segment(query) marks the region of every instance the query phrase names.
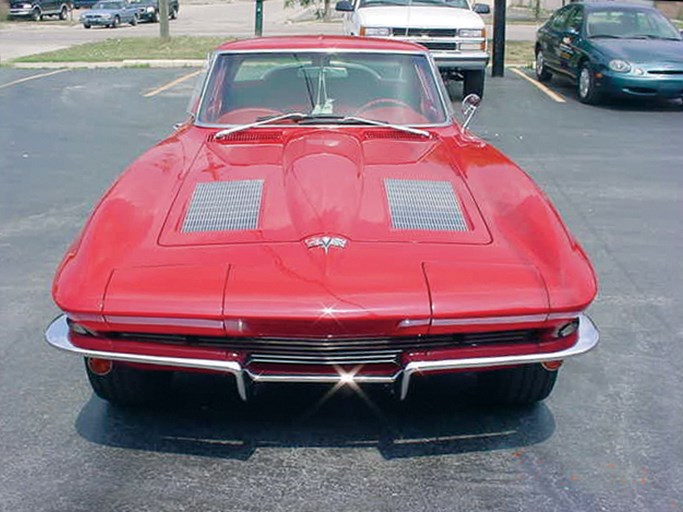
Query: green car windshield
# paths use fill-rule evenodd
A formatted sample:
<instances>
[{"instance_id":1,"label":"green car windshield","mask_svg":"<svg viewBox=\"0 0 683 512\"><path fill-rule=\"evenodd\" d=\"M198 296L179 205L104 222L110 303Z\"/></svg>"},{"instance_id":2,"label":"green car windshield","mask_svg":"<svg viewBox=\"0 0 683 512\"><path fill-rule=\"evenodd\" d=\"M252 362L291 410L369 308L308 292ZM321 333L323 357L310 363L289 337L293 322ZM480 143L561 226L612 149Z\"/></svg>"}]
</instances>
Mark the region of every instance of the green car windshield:
<instances>
[{"instance_id":1,"label":"green car windshield","mask_svg":"<svg viewBox=\"0 0 683 512\"><path fill-rule=\"evenodd\" d=\"M664 16L655 11L631 9L606 9L588 11L586 28L587 36L593 38L621 38L664 39L681 40L680 34Z\"/></svg>"},{"instance_id":2,"label":"green car windshield","mask_svg":"<svg viewBox=\"0 0 683 512\"><path fill-rule=\"evenodd\" d=\"M213 66L200 104L197 122L214 125L238 125L252 123L290 113L295 113L332 120L350 116L356 116L380 122L408 125L428 125L444 123L447 119L437 80L427 57L422 54L353 52L285 52L218 54Z\"/></svg>"},{"instance_id":3,"label":"green car windshield","mask_svg":"<svg viewBox=\"0 0 683 512\"><path fill-rule=\"evenodd\" d=\"M122 4L117 2L102 2L95 4L93 7L94 10L118 10L122 8Z\"/></svg>"}]
</instances>

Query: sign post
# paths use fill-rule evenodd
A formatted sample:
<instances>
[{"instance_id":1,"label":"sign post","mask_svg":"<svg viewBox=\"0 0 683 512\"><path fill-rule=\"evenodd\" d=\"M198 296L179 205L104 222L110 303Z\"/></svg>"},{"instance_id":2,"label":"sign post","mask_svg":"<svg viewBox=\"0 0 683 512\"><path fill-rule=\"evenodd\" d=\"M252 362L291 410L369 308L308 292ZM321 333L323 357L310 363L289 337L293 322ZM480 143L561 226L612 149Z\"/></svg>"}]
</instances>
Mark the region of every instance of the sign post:
<instances>
[{"instance_id":1,"label":"sign post","mask_svg":"<svg viewBox=\"0 0 683 512\"><path fill-rule=\"evenodd\" d=\"M492 68L492 76L497 77L504 77L505 39L506 5L506 0L495 0L494 11L493 45Z\"/></svg>"},{"instance_id":2,"label":"sign post","mask_svg":"<svg viewBox=\"0 0 683 512\"><path fill-rule=\"evenodd\" d=\"M166 40L170 39L169 18L169 9L168 0L159 0L159 13L160 31L160 35L161 39Z\"/></svg>"},{"instance_id":3,"label":"sign post","mask_svg":"<svg viewBox=\"0 0 683 512\"><path fill-rule=\"evenodd\" d=\"M262 36L263 28L263 0L256 0L255 19L255 34L258 38Z\"/></svg>"}]
</instances>

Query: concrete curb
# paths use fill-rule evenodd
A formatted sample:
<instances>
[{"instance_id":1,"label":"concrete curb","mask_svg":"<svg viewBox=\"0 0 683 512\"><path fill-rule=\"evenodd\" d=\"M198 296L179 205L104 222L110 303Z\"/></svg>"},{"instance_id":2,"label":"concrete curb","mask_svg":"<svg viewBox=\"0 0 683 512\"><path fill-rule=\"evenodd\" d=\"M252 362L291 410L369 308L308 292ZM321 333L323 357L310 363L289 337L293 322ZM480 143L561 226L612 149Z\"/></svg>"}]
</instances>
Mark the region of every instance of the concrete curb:
<instances>
[{"instance_id":1,"label":"concrete curb","mask_svg":"<svg viewBox=\"0 0 683 512\"><path fill-rule=\"evenodd\" d=\"M190 68L202 67L205 62L203 59L177 59L155 60L132 59L120 61L94 62L26 62L7 63L9 66L21 69L55 69L64 68L75 69L84 68L91 69L114 68L137 67L162 68L177 68L192 67Z\"/></svg>"}]
</instances>

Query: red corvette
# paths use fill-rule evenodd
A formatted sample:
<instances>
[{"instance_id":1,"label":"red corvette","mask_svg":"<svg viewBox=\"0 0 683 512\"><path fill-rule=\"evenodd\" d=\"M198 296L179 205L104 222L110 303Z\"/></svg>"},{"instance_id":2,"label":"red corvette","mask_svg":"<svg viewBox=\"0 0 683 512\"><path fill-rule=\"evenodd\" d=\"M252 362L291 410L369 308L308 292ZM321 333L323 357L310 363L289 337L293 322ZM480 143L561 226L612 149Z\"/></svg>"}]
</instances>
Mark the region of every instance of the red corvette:
<instances>
[{"instance_id":1,"label":"red corvette","mask_svg":"<svg viewBox=\"0 0 683 512\"><path fill-rule=\"evenodd\" d=\"M191 117L170 136L135 161L104 196L59 266L52 289L55 302L65 312L50 325L45 336L52 346L85 357L88 377L96 395L117 404L145 403L164 391L175 371L200 371L232 374L240 397L248 399L252 383L320 382L341 385L391 384L403 400L414 376L473 370L490 398L507 403L528 403L544 399L552 390L562 360L591 350L598 342L598 331L584 312L596 295L596 278L588 258L543 193L515 164L457 124L434 62L422 47L408 43L341 37L292 37L237 41L217 48L191 105Z\"/></svg>"}]
</instances>

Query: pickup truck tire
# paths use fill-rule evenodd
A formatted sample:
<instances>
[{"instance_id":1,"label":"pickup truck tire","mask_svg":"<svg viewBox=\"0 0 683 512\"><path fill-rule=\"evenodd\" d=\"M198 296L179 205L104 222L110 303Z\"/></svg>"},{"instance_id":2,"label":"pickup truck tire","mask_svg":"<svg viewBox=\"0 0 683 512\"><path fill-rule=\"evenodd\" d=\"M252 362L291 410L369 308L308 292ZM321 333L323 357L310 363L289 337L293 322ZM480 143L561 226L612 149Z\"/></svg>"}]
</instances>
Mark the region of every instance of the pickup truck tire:
<instances>
[{"instance_id":1,"label":"pickup truck tire","mask_svg":"<svg viewBox=\"0 0 683 512\"><path fill-rule=\"evenodd\" d=\"M517 367L483 372L478 375L480 387L486 399L495 403L510 405L529 405L542 400L549 396L555 384L558 372L557 370L547 370L540 364L530 364Z\"/></svg>"},{"instance_id":2,"label":"pickup truck tire","mask_svg":"<svg viewBox=\"0 0 683 512\"><path fill-rule=\"evenodd\" d=\"M465 97L470 94L477 94L481 98L483 98L484 92L485 74L485 70L477 70L473 71L468 71L464 72L463 97Z\"/></svg>"},{"instance_id":3,"label":"pickup truck tire","mask_svg":"<svg viewBox=\"0 0 683 512\"><path fill-rule=\"evenodd\" d=\"M97 396L113 404L121 406L133 406L151 403L161 398L167 390L173 376L173 372L165 371L142 370L130 367L114 362L111 371L105 375L98 375L91 370L87 359L85 359L86 370L92 389Z\"/></svg>"}]
</instances>

